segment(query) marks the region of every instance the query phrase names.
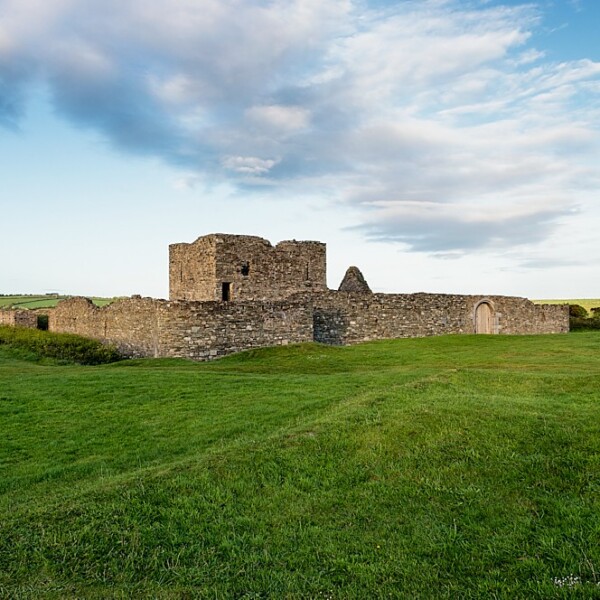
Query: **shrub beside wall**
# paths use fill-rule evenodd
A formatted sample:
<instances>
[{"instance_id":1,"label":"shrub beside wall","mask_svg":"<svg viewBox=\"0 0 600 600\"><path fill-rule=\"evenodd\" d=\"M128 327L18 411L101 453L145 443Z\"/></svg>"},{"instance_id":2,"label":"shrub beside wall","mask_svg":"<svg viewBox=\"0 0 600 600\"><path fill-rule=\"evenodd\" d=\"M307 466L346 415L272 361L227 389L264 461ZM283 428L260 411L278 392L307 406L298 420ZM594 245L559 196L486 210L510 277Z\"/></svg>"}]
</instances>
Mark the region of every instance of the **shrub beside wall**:
<instances>
[{"instance_id":1,"label":"shrub beside wall","mask_svg":"<svg viewBox=\"0 0 600 600\"><path fill-rule=\"evenodd\" d=\"M588 316L587 310L583 306L576 304L569 304L569 316L572 318L577 318L581 319L583 318L587 318Z\"/></svg>"},{"instance_id":2,"label":"shrub beside wall","mask_svg":"<svg viewBox=\"0 0 600 600\"><path fill-rule=\"evenodd\" d=\"M5 345L30 351L41 357L46 357L86 365L95 365L113 362L120 360L121 356L113 346L105 345L98 341L71 334L54 333L33 329L5 326L0 326L0 345Z\"/></svg>"},{"instance_id":3,"label":"shrub beside wall","mask_svg":"<svg viewBox=\"0 0 600 600\"><path fill-rule=\"evenodd\" d=\"M576 304L569 305L570 324L570 328L572 331L593 330L600 330L600 307L591 308L592 315L588 316L587 310L583 307Z\"/></svg>"}]
</instances>

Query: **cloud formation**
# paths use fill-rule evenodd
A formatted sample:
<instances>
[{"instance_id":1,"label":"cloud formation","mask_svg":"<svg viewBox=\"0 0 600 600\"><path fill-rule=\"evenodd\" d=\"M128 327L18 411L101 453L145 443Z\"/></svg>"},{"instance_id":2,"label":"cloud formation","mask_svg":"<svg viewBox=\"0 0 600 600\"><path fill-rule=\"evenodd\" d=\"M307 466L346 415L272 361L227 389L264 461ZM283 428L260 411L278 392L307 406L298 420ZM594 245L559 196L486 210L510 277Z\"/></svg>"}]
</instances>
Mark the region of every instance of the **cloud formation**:
<instances>
[{"instance_id":1,"label":"cloud formation","mask_svg":"<svg viewBox=\"0 0 600 600\"><path fill-rule=\"evenodd\" d=\"M455 205L443 206L433 203L392 203L389 207L376 211L374 218L357 227L373 240L402 242L416 251L434 252L444 256L456 256L465 251L473 251L484 247L499 249L540 242L545 239L557 219L568 214L566 210L558 208L539 208L527 211L510 212L506 210L499 214L494 210L482 214L469 206Z\"/></svg>"},{"instance_id":2,"label":"cloud formation","mask_svg":"<svg viewBox=\"0 0 600 600\"><path fill-rule=\"evenodd\" d=\"M364 216L357 228L369 238L397 241L413 251L439 253L501 248L543 241L577 207L577 195L598 184L592 165L598 159L600 64L586 59L560 63L548 62L542 49L530 47L531 34L540 26L541 16L533 6L493 6L484 1L424 0L372 5L358 1L282 0L247 2L240 0L150 0L144 3L133 0L5 0L0 7L0 125L16 128L24 113L28 90L41 81L48 88L57 112L75 124L102 132L117 148L157 156L203 178L227 181L249 194L259 185L262 194L291 191L315 198L324 193Z\"/></svg>"}]
</instances>

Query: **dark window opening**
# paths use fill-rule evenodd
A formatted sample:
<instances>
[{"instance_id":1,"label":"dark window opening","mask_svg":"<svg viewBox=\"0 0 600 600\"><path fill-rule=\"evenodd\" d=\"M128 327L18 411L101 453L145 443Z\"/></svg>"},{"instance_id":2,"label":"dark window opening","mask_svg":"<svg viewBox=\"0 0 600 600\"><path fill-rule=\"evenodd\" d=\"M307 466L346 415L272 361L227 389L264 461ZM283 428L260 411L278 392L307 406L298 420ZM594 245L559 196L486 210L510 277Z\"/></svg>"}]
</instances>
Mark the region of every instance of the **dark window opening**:
<instances>
[{"instance_id":1,"label":"dark window opening","mask_svg":"<svg viewBox=\"0 0 600 600\"><path fill-rule=\"evenodd\" d=\"M243 263L241 267L241 274L244 276L248 276L250 271L250 267L248 262L244 263Z\"/></svg>"},{"instance_id":2,"label":"dark window opening","mask_svg":"<svg viewBox=\"0 0 600 600\"><path fill-rule=\"evenodd\" d=\"M305 277L306 281L309 281L310 277L309 276L309 263L307 263L306 266L306 270Z\"/></svg>"},{"instance_id":3,"label":"dark window opening","mask_svg":"<svg viewBox=\"0 0 600 600\"><path fill-rule=\"evenodd\" d=\"M222 285L222 300L225 301L230 301L231 299L231 283L229 282L223 282Z\"/></svg>"}]
</instances>

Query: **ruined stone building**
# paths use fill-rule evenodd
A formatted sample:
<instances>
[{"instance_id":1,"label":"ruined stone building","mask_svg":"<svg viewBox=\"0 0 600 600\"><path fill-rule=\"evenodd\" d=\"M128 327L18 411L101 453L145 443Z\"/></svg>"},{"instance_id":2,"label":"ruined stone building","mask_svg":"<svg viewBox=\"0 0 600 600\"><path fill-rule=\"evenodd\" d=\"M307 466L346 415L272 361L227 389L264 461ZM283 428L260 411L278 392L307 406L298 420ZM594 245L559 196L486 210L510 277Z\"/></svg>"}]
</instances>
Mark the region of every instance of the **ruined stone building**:
<instances>
[{"instance_id":1,"label":"ruined stone building","mask_svg":"<svg viewBox=\"0 0 600 600\"><path fill-rule=\"evenodd\" d=\"M218 234L212 234L199 238L191 244L183 243L169 245L169 296L171 300L211 301L278 300L285 299L297 293L326 291L326 248L324 243L309 241L284 241L274 246L261 237Z\"/></svg>"},{"instance_id":2,"label":"ruined stone building","mask_svg":"<svg viewBox=\"0 0 600 600\"><path fill-rule=\"evenodd\" d=\"M371 340L450 334L535 334L568 332L568 307L555 305L536 305L524 298L501 296L430 294L373 294L359 269L350 266L337 292L328 288L326 282L326 249L324 243L309 241L284 241L274 246L260 237L219 234L210 234L190 243L172 244L169 249L169 301L135 296L100 308L82 297L61 301L50 314L49 330L75 333L115 344L125 355L143 357L183 357L199 360L206 360L250 348L314 341L335 345L353 344Z\"/></svg>"}]
</instances>

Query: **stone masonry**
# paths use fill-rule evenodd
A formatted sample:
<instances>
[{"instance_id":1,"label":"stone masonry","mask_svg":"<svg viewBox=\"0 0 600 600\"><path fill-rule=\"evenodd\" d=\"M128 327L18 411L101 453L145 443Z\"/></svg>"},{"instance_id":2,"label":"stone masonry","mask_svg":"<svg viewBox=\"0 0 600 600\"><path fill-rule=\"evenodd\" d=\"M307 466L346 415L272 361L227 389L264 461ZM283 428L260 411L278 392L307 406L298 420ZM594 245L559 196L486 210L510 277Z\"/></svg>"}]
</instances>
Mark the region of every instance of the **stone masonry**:
<instances>
[{"instance_id":1,"label":"stone masonry","mask_svg":"<svg viewBox=\"0 0 600 600\"><path fill-rule=\"evenodd\" d=\"M308 241L283 241L273 247L266 239L253 236L239 236L224 234L212 234L199 238L191 244L174 244L169 247L169 275L170 291L169 296L171 300L218 301L245 300L274 300L286 298L295 293L305 291L326 291L326 249L324 243Z\"/></svg>"},{"instance_id":2,"label":"stone masonry","mask_svg":"<svg viewBox=\"0 0 600 600\"><path fill-rule=\"evenodd\" d=\"M330 292L318 295L313 299L314 313L314 337L316 341L328 344L345 345L380 339L433 336L433 335L486 333L495 334L525 334L564 333L568 331L568 306L536 305L524 298L500 296L471 296L436 294L370 294ZM490 306L492 313L488 331L478 331L476 317L478 307L483 304Z\"/></svg>"},{"instance_id":3,"label":"stone masonry","mask_svg":"<svg viewBox=\"0 0 600 600\"><path fill-rule=\"evenodd\" d=\"M259 302L204 302L170 301L136 297L121 300L103 307L96 306L87 298L77 297L60 302L50 316L49 330L72 333L107 341L116 346L125 356L140 357L181 357L199 360L205 360L251 348L313 341L313 322L312 307L303 301L283 300Z\"/></svg>"},{"instance_id":4,"label":"stone masonry","mask_svg":"<svg viewBox=\"0 0 600 600\"><path fill-rule=\"evenodd\" d=\"M16 309L0 309L0 325L16 326L30 328L37 328L37 316L36 312L30 310Z\"/></svg>"},{"instance_id":5,"label":"stone masonry","mask_svg":"<svg viewBox=\"0 0 600 600\"><path fill-rule=\"evenodd\" d=\"M362 273L356 266L350 266L347 270L343 279L337 291L344 292L370 293L371 290Z\"/></svg>"},{"instance_id":6,"label":"stone masonry","mask_svg":"<svg viewBox=\"0 0 600 600\"><path fill-rule=\"evenodd\" d=\"M170 300L131 297L100 308L84 297L61 301L49 316L49 330L80 334L114 344L126 355L140 357L181 357L206 360L251 348L313 341L336 345L354 344L371 340L449 334L523 334L566 333L569 326L568 306L536 305L524 298L502 296L429 294L373 294L358 267L349 269L338 291L328 290L325 278L325 245L318 242L282 242L274 246L260 237L214 234L199 238L191 244L170 245Z\"/></svg>"}]
</instances>

